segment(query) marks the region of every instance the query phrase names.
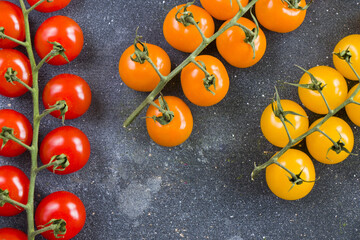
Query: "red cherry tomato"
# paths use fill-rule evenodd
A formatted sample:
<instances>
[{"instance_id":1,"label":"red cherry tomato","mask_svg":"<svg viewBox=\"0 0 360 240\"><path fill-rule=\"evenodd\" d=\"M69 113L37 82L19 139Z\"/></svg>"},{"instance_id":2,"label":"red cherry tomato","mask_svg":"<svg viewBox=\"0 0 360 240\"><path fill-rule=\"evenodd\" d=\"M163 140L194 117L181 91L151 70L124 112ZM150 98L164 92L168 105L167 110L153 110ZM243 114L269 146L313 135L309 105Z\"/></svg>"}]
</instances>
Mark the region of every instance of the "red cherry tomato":
<instances>
[{"instance_id":1,"label":"red cherry tomato","mask_svg":"<svg viewBox=\"0 0 360 240\"><path fill-rule=\"evenodd\" d=\"M195 25L190 25L186 27L181 23L176 20L175 16L177 11L185 5L180 5L173 8L167 15L164 21L163 28L163 33L166 40L171 46L178 50L189 53L192 52L201 44L202 40L201 34L200 34ZM209 37L213 35L215 29L214 22L210 14L200 7L192 5L187 8L193 15L195 20L206 37ZM177 17L180 17L183 10L182 8Z\"/></svg>"},{"instance_id":2,"label":"red cherry tomato","mask_svg":"<svg viewBox=\"0 0 360 240\"><path fill-rule=\"evenodd\" d=\"M181 72L181 82L182 88L186 97L193 103L199 106L210 106L215 104L221 101L226 95L228 91L229 87L229 78L226 69L220 60L212 56L208 55L201 55L197 57L196 56L195 60L204 64L209 74L214 74L215 78L215 89L213 85L208 88L214 93L207 90L204 84L205 73L193 63L188 64Z\"/></svg>"},{"instance_id":3,"label":"red cherry tomato","mask_svg":"<svg viewBox=\"0 0 360 240\"><path fill-rule=\"evenodd\" d=\"M257 63L263 56L265 52L266 48L266 38L262 30L259 27L259 32L258 36L255 40L255 59L254 57L252 48L249 44L245 43L245 34L243 30L239 27L233 26L220 35L216 40L216 45L219 52L224 59L230 64L236 67L241 68L246 68L251 66ZM251 30L257 26L252 21L246 18L240 18L237 22L241 24ZM222 24L220 29L224 27L229 21L229 20Z\"/></svg>"},{"instance_id":4,"label":"red cherry tomato","mask_svg":"<svg viewBox=\"0 0 360 240\"><path fill-rule=\"evenodd\" d=\"M53 45L48 42L58 42L64 47L66 56L70 62L74 60L80 53L82 49L84 40L82 31L79 25L75 21L68 17L64 16L54 16L49 18L41 24L36 33L34 42L35 48L40 58L44 58L53 48ZM52 65L63 65L68 63L62 56L58 55L47 62Z\"/></svg>"},{"instance_id":5,"label":"red cherry tomato","mask_svg":"<svg viewBox=\"0 0 360 240\"><path fill-rule=\"evenodd\" d=\"M256 16L258 20L261 25L269 30L277 32L282 33L290 32L296 29L301 25L304 20L306 14L306 10L302 10L289 8L289 5L285 1L279 0L259 0L255 5L255 10ZM298 6L305 7L306 5L306 0L301 0Z\"/></svg>"},{"instance_id":6,"label":"red cherry tomato","mask_svg":"<svg viewBox=\"0 0 360 240\"><path fill-rule=\"evenodd\" d=\"M83 167L87 162L89 158L90 154L90 144L88 139L86 135L80 130L74 127L68 126L64 126L55 129L48 134L46 136L42 142L40 148L40 157L43 164L48 164L53 156L65 154L70 164L64 171L55 170L55 173L61 175L68 174L77 171ZM47 169L53 172L53 166Z\"/></svg>"},{"instance_id":7,"label":"red cherry tomato","mask_svg":"<svg viewBox=\"0 0 360 240\"><path fill-rule=\"evenodd\" d=\"M40 12L47 12L45 13L57 11L66 7L71 1L72 0L52 0L51 2L45 1L42 3L37 7L34 9ZM28 3L32 6L40 0L27 0Z\"/></svg>"},{"instance_id":8,"label":"red cherry tomato","mask_svg":"<svg viewBox=\"0 0 360 240\"><path fill-rule=\"evenodd\" d=\"M237 0L200 0L201 4L205 9L208 12L215 18L219 20L227 20L233 18L239 10L239 6L236 1ZM242 6L243 7L244 7L248 4L248 0L241 0L240 2Z\"/></svg>"},{"instance_id":9,"label":"red cherry tomato","mask_svg":"<svg viewBox=\"0 0 360 240\"><path fill-rule=\"evenodd\" d=\"M88 109L91 103L91 90L89 86L85 80L78 76L71 74L60 74L51 79L46 85L43 92L42 98L44 106L48 109L58 101L65 100L68 107L68 110L65 115L65 119L73 119L78 117L84 114ZM50 114L56 118L60 118L60 111L55 111Z\"/></svg>"},{"instance_id":10,"label":"red cherry tomato","mask_svg":"<svg viewBox=\"0 0 360 240\"><path fill-rule=\"evenodd\" d=\"M85 223L86 217L86 211L84 206L81 200L77 196L72 193L65 191L59 191L51 194L46 197L41 201L36 210L35 215L35 223L38 229L42 229L44 224L45 226L51 219L63 219L66 223L66 234L60 239L65 240L71 239L79 233L83 227ZM47 239L50 240L56 240L59 238L55 238L53 231L47 231L41 234Z\"/></svg>"},{"instance_id":11,"label":"red cherry tomato","mask_svg":"<svg viewBox=\"0 0 360 240\"><path fill-rule=\"evenodd\" d=\"M152 140L158 144L162 146L171 147L179 145L185 141L191 134L193 126L193 118L190 110L188 106L179 98L172 96L165 96L164 98L168 105L170 111L174 112L174 118L167 125L162 125L158 122L150 118L156 116L162 116L162 114L155 106L151 105L149 107L146 114L147 117L146 122L147 130ZM159 99L154 102L159 106Z\"/></svg>"},{"instance_id":12,"label":"red cherry tomato","mask_svg":"<svg viewBox=\"0 0 360 240\"><path fill-rule=\"evenodd\" d=\"M25 144L30 145L32 141L32 137L33 133L32 130L32 126L29 120L22 114L16 111L9 109L2 109L0 112L0 130L4 127L12 128L14 131L14 136L19 139ZM27 150L17 143L11 140L9 140L1 150L0 148L0 155L7 157L14 157L23 153ZM3 140L0 138L0 147L3 143Z\"/></svg>"},{"instance_id":13,"label":"red cherry tomato","mask_svg":"<svg viewBox=\"0 0 360 240\"><path fill-rule=\"evenodd\" d=\"M23 171L18 168L13 166L9 166L5 165L6 166L0 166L0 189L4 191L5 190L9 190L9 196L11 199L26 205L27 204L29 187L30 182L28 178ZM4 207L0 207L0 216L13 216L21 213L24 209L16 207L9 203L5 203Z\"/></svg>"},{"instance_id":14,"label":"red cherry tomato","mask_svg":"<svg viewBox=\"0 0 360 240\"><path fill-rule=\"evenodd\" d=\"M4 27L4 34L21 41L25 41L25 26L22 11L18 6L10 2L6 1L0 1L0 27ZM13 48L17 46L18 46L18 44L10 40L6 39L0 39L0 48Z\"/></svg>"},{"instance_id":15,"label":"red cherry tomato","mask_svg":"<svg viewBox=\"0 0 360 240\"><path fill-rule=\"evenodd\" d=\"M0 229L0 239L3 240L26 240L28 239L26 234L23 232L17 229L11 228L4 228Z\"/></svg>"},{"instance_id":16,"label":"red cherry tomato","mask_svg":"<svg viewBox=\"0 0 360 240\"><path fill-rule=\"evenodd\" d=\"M119 73L122 80L127 86L134 90L139 91L148 92L153 90L157 85L161 81L159 76L149 62L146 61L143 63L134 62L131 58L132 54L134 54L135 50L134 46L132 45L125 50L121 57L119 61ZM162 75L166 76L170 73L171 69L171 64L170 59L167 53L161 48L155 45L147 43L146 45L148 49L150 59L151 59L158 69Z\"/></svg>"},{"instance_id":17,"label":"red cherry tomato","mask_svg":"<svg viewBox=\"0 0 360 240\"><path fill-rule=\"evenodd\" d=\"M28 91L26 87L17 82L11 83L7 81L5 77L5 73L7 72L8 68L12 68L13 70L17 72L17 77L25 83L31 87L32 83L31 68L29 60L24 54L16 50L12 49L1 49L0 52L0 94L7 97L18 97L22 95Z\"/></svg>"}]
</instances>

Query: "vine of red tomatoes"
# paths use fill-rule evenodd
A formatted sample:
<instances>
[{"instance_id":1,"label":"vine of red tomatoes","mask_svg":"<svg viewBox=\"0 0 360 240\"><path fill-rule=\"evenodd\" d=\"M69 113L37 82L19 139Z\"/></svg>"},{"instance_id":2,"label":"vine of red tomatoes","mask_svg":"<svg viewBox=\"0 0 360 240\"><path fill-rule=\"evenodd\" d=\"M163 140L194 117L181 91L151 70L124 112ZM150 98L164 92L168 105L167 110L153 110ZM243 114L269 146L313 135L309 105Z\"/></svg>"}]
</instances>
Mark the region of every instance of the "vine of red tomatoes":
<instances>
[{"instance_id":1,"label":"vine of red tomatoes","mask_svg":"<svg viewBox=\"0 0 360 240\"><path fill-rule=\"evenodd\" d=\"M53 65L62 65L73 61L81 52L84 40L81 28L75 21L68 17L59 15L48 18L36 31L34 42L34 47L41 60L38 64L35 60L31 41L29 20L28 16L34 9L41 12L53 12L61 9L68 5L71 0L28 0L29 8L24 1L20 0L20 6L6 1L0 1L0 94L4 97L16 97L26 94L31 94L33 101L33 119L32 123L22 114L11 109L0 109L0 155L6 157L14 157L22 154L26 151L30 152L31 158L31 165L30 178L19 168L12 166L0 166L0 216L14 216L25 210L27 214L28 224L27 234L12 228L0 228L0 239L7 239L33 240L37 235L41 234L47 239L70 239L80 232L85 223L86 213L83 203L76 195L66 191L52 193L43 199L37 207L35 212L34 205L35 180L40 171L46 168L56 174L65 175L79 170L87 163L90 156L90 144L86 135L79 129L69 126L63 126L55 129L46 136L39 147L39 137L40 121L49 114L62 120L80 117L87 111L91 103L91 89L85 80L78 76L66 73L56 76L47 83L42 93L44 109L40 114L39 97L38 74L41 67L46 63ZM24 47L28 53L28 57L14 49L17 46ZM43 165L39 166L37 162L38 152Z\"/></svg>"}]
</instances>

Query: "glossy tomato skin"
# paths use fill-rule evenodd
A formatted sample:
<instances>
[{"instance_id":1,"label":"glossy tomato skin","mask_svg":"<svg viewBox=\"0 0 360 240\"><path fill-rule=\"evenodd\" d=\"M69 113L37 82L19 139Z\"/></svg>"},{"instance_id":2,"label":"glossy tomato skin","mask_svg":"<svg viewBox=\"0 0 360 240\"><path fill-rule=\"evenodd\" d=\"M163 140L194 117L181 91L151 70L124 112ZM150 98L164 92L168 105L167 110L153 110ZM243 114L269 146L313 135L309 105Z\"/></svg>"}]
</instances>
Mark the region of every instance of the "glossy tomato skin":
<instances>
[{"instance_id":1,"label":"glossy tomato skin","mask_svg":"<svg viewBox=\"0 0 360 240\"><path fill-rule=\"evenodd\" d=\"M267 29L275 32L284 33L290 32L295 30L301 25L305 18L306 10L290 9L287 3L280 0L259 0L255 5L255 13L258 20L261 25ZM303 7L307 5L305 0L300 0L299 6Z\"/></svg>"},{"instance_id":2,"label":"glossy tomato skin","mask_svg":"<svg viewBox=\"0 0 360 240\"><path fill-rule=\"evenodd\" d=\"M55 173L61 175L72 173L79 170L86 165L90 155L90 144L88 139L86 135L80 130L74 127L68 126L64 126L55 129L46 135L42 142L40 146L40 157L43 164L48 164L53 156L64 154L66 155L70 164L64 171L60 171L56 170ZM53 172L53 166L47 169Z\"/></svg>"},{"instance_id":3,"label":"glossy tomato skin","mask_svg":"<svg viewBox=\"0 0 360 240\"><path fill-rule=\"evenodd\" d=\"M215 93L215 95L210 92L205 88L203 79L205 78L205 73L201 70L193 63L188 64L181 72L181 83L183 91L186 97L194 104L200 106L210 106L215 104L221 101L226 95L228 91L229 87L229 78L226 69L219 59L209 55L200 55L195 58L196 61L204 63L209 74L214 74L216 78L215 86L216 88L215 90L213 85L209 89Z\"/></svg>"},{"instance_id":4,"label":"glossy tomato skin","mask_svg":"<svg viewBox=\"0 0 360 240\"><path fill-rule=\"evenodd\" d=\"M360 126L360 106L356 104L352 103L345 106L345 109L348 116L351 121L358 126ZM349 98L354 92L359 85L360 84L357 84L353 87L352 87L348 94L347 98ZM360 102L360 93L357 93L354 98L354 101L359 102Z\"/></svg>"},{"instance_id":5,"label":"glossy tomato skin","mask_svg":"<svg viewBox=\"0 0 360 240\"><path fill-rule=\"evenodd\" d=\"M4 33L7 35L20 41L24 41L25 39L25 27L24 20L21 8L14 4L10 2L6 1L0 1L0 27L4 27ZM0 48L13 48L17 46L18 46L18 44L10 40L6 39L0 39Z\"/></svg>"},{"instance_id":6,"label":"glossy tomato skin","mask_svg":"<svg viewBox=\"0 0 360 240\"><path fill-rule=\"evenodd\" d=\"M11 228L1 228L0 231L0 239L3 240L26 240L28 239L26 234L23 232L17 229Z\"/></svg>"},{"instance_id":7,"label":"glossy tomato skin","mask_svg":"<svg viewBox=\"0 0 360 240\"><path fill-rule=\"evenodd\" d=\"M252 47L248 44L244 42L245 38L245 34L243 30L236 26L230 28L220 35L216 40L216 45L218 50L221 55L227 62L233 66L240 68L246 68L252 66L258 62L263 56L265 52L266 48L266 38L262 30L259 27L259 34L255 41L255 57L253 60L253 51ZM251 30L257 26L250 20L246 18L240 18L237 22L241 24ZM222 24L220 29L224 27L229 21L229 20Z\"/></svg>"},{"instance_id":8,"label":"glossy tomato skin","mask_svg":"<svg viewBox=\"0 0 360 240\"><path fill-rule=\"evenodd\" d=\"M306 137L306 142L307 148L312 157L318 161L327 164L335 164L341 162L347 158L350 155L342 150L338 155L335 151L330 150L327 156L328 149L332 147L333 143L324 135L318 132L315 132ZM342 139L345 144L345 148L351 152L353 148L354 144L354 137L353 132L351 128L343 119L336 117L331 117L319 128L324 132L336 142L340 141L340 134ZM312 123L310 129L314 127L318 123L323 119L321 118Z\"/></svg>"},{"instance_id":9,"label":"glossy tomato skin","mask_svg":"<svg viewBox=\"0 0 360 240\"><path fill-rule=\"evenodd\" d=\"M322 82L324 87L322 92L328 102L329 106L332 110L342 104L346 99L348 90L347 83L343 76L339 72L332 68L327 66L317 66L308 70L318 81ZM321 114L327 114L328 112L325 102L319 92L303 88L298 88L299 97L304 106L314 113ZM311 80L309 74L304 73L300 80L299 84L310 84Z\"/></svg>"},{"instance_id":10,"label":"glossy tomato skin","mask_svg":"<svg viewBox=\"0 0 360 240\"><path fill-rule=\"evenodd\" d=\"M186 27L175 19L175 15L178 10L185 5L180 5L173 8L167 15L164 21L163 28L163 33L166 40L171 46L180 51L191 53L201 44L202 40L201 35L194 25L190 25ZM192 12L195 20L206 37L211 37L214 33L215 27L214 22L210 14L200 7L192 5L187 8L188 11ZM182 16L179 13L178 17Z\"/></svg>"},{"instance_id":11,"label":"glossy tomato skin","mask_svg":"<svg viewBox=\"0 0 360 240\"><path fill-rule=\"evenodd\" d=\"M2 109L0 112L0 130L4 127L12 128L14 131L14 136L19 139L24 143L31 146L33 132L31 123L24 115L16 111L9 109ZM17 143L11 140L9 140L1 150L0 148L0 155L7 157L12 157L19 156L27 150L21 146ZM0 139L0 147L2 144L4 140Z\"/></svg>"},{"instance_id":12,"label":"glossy tomato skin","mask_svg":"<svg viewBox=\"0 0 360 240\"><path fill-rule=\"evenodd\" d=\"M30 183L28 178L23 171L16 167L12 166L5 165L0 167L0 189L9 191L9 197L14 200L26 205L28 200L28 196L29 186ZM13 216L21 213L24 209L14 206L8 203L7 203L2 207L0 207L0 216Z\"/></svg>"},{"instance_id":13,"label":"glossy tomato skin","mask_svg":"<svg viewBox=\"0 0 360 240\"><path fill-rule=\"evenodd\" d=\"M215 18L219 20L227 20L233 18L239 10L239 6L236 1L237 0L230 0L232 1L226 0L200 0L201 4L208 13L209 13ZM242 6L243 7L244 7L248 4L248 0L241 0L240 2Z\"/></svg>"},{"instance_id":14,"label":"glossy tomato skin","mask_svg":"<svg viewBox=\"0 0 360 240\"><path fill-rule=\"evenodd\" d=\"M305 197L312 189L314 185L315 177L315 169L313 163L309 157L303 152L298 150L292 149L288 149L278 160L278 162L297 175L301 173L300 178L305 181L310 181L298 185L294 185L292 189L290 190L293 184L289 179L289 177L291 178L290 174L279 166L275 164L270 165L266 169L266 180L267 184L272 192L277 196L285 200L296 200Z\"/></svg>"},{"instance_id":15,"label":"glossy tomato skin","mask_svg":"<svg viewBox=\"0 0 360 240\"><path fill-rule=\"evenodd\" d=\"M5 75L9 67L13 69L13 70L17 72L17 77L25 83L31 87L32 86L32 82L31 67L29 59L22 53L14 49L0 49L0 94L7 97L18 97L24 94L28 91L26 87L17 82L10 83L6 81Z\"/></svg>"},{"instance_id":16,"label":"glossy tomato skin","mask_svg":"<svg viewBox=\"0 0 360 240\"><path fill-rule=\"evenodd\" d=\"M76 75L72 74L60 74L51 79L46 85L43 92L42 98L44 106L48 109L58 101L65 100L68 107L68 111L64 114L66 119L73 119L81 116L87 111L90 106L92 97L90 88L86 81L82 78ZM50 114L56 118L60 118L60 111L55 111Z\"/></svg>"},{"instance_id":17,"label":"glossy tomato skin","mask_svg":"<svg viewBox=\"0 0 360 240\"><path fill-rule=\"evenodd\" d=\"M51 194L47 196L41 201L36 210L35 215L35 223L39 230L52 219L63 219L66 223L66 233L62 239L67 240L72 238L80 232L84 225L86 220L86 211L84 206L81 200L77 196L72 193L65 191L59 191ZM54 237L53 231L47 231L41 234L47 239L50 240L54 240L59 239Z\"/></svg>"},{"instance_id":18,"label":"glossy tomato skin","mask_svg":"<svg viewBox=\"0 0 360 240\"><path fill-rule=\"evenodd\" d=\"M174 117L170 123L163 125L151 119L152 116L162 116L162 113L154 106L150 105L147 111L146 116L150 118L147 118L146 121L147 130L152 140L161 146L172 147L179 145L185 141L191 134L193 126L193 118L190 110L188 106L179 98L172 96L165 96L164 98L168 105L170 110L174 112ZM155 102L159 107L159 101L157 100Z\"/></svg>"},{"instance_id":19,"label":"glossy tomato skin","mask_svg":"<svg viewBox=\"0 0 360 240\"><path fill-rule=\"evenodd\" d=\"M284 126L279 118L275 116L272 109L272 104L276 105L276 103L271 103L265 109L262 114L260 122L262 132L267 140L272 144L279 147L284 147L288 144L289 140ZM308 129L309 123L306 113L302 107L295 102L290 100L281 100L281 104L284 111L293 111L303 116L298 116L290 114L287 114L286 117L292 124L291 126L287 121L286 125L290 133L290 136L294 139L305 133Z\"/></svg>"},{"instance_id":20,"label":"glossy tomato skin","mask_svg":"<svg viewBox=\"0 0 360 240\"><path fill-rule=\"evenodd\" d=\"M352 56L351 57L351 62L353 67L358 74L360 73L360 34L354 34L345 37L339 41L335 47L333 52L337 53L343 51L347 49L349 50ZM355 74L348 65L345 60L341 60L340 58L335 55L333 55L333 62L336 69L346 78L352 80L359 81L360 79L357 78Z\"/></svg>"},{"instance_id":21,"label":"glossy tomato skin","mask_svg":"<svg viewBox=\"0 0 360 240\"><path fill-rule=\"evenodd\" d=\"M44 12L45 13L57 11L66 7L71 1L72 0L52 0L52 2L49 2L45 1L37 7L34 9L40 12ZM39 1L37 0L27 0L28 3L32 6Z\"/></svg>"},{"instance_id":22,"label":"glossy tomato skin","mask_svg":"<svg viewBox=\"0 0 360 240\"><path fill-rule=\"evenodd\" d=\"M49 18L42 23L38 29L35 35L34 45L37 52L40 58L44 58L53 48L53 45L48 42L58 42L64 47L66 56L70 62L74 60L80 53L82 49L84 41L83 33L79 25L75 21L68 17L57 15ZM68 63L62 56L58 55L47 62L52 65L63 65Z\"/></svg>"},{"instance_id":23,"label":"glossy tomato skin","mask_svg":"<svg viewBox=\"0 0 360 240\"><path fill-rule=\"evenodd\" d=\"M131 60L131 57L135 50L134 46L132 45L125 50L122 55L119 61L119 73L122 80L128 87L137 91L148 92L153 90L157 85L160 81L160 78L149 62L146 61L142 64ZM155 45L147 43L146 45L148 49L150 58L156 66L162 75L166 76L170 73L171 69L171 64L170 59L167 53L161 48Z\"/></svg>"}]
</instances>

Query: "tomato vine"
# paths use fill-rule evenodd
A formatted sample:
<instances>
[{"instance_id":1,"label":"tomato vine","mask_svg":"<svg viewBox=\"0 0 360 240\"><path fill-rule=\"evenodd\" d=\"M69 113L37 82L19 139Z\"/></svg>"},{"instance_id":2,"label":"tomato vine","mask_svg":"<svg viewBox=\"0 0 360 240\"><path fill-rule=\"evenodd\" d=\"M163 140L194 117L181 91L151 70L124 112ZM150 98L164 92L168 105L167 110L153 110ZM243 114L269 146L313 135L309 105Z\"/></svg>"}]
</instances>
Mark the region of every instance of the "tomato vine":
<instances>
[{"instance_id":1,"label":"tomato vine","mask_svg":"<svg viewBox=\"0 0 360 240\"><path fill-rule=\"evenodd\" d=\"M71 114L72 104L79 108L79 104L70 102L69 99L76 102L76 97L70 96L57 96L49 100L52 105L45 106L46 109L40 114L39 97L39 71L46 62L52 65L51 60L61 59L61 64L66 64L75 58L81 52L83 36L80 28L74 21L69 18L65 17L68 22L76 28L80 43L76 45L75 56L68 57L72 55L70 42L64 42L69 45L68 53L61 43L67 39L63 35L60 41L44 39L42 35L35 47L37 51L41 48L41 55L42 59L37 63L35 59L31 37L29 19L29 15L34 9L45 12L50 12L58 10L66 6L71 0L66 0L61 5L61 1L57 1L56 5L52 5L53 1L46 0L30 1L31 7L27 8L24 0L19 0L20 8L16 5L6 1L0 1L4 4L10 5L22 13L23 20L22 24L24 28L24 39L10 36L12 32L7 26L1 26L10 20L2 16L5 20L0 24L0 40L8 40L25 48L27 53L31 69L31 74L32 81L23 81L16 70L9 68L3 76L9 84L19 83L31 93L32 97L33 124L32 131L32 141L24 141L18 138L15 132L14 128L4 125L0 134L0 139L2 143L2 148L7 146L10 140L12 144L17 144L30 152L31 160L31 166L29 183L24 189L28 189L27 198L25 203L19 202L12 198L13 194L7 188L8 186L0 187L6 189L0 189L0 212L2 206L11 204L17 208L26 211L27 217L27 236L28 240L33 240L38 234L46 234L55 238L60 237L67 239L77 234L81 229L85 221L85 210L80 199L71 193L63 192L55 193L60 196L65 195L71 195L78 207L82 223L73 226L70 217L66 223L66 215L53 214L54 219L47 219L47 222L40 221L35 229L35 224L34 219L41 217L38 213L42 211L38 207L35 213L34 204L35 184L37 175L42 169L49 168L54 172L63 171L71 164L73 165L65 172L61 172L64 174L78 170L86 163L90 153L90 146L86 137L81 131L74 128L74 131L80 131L87 147L87 151L81 163L71 162L67 155L63 152L64 148L51 153L50 159L42 159L44 165L38 167L40 121L46 116L51 114L64 119L67 111ZM90 105L91 95L89 87L85 81L80 78L79 83L86 94L86 102L80 106L81 110L76 109L76 115L69 115L69 118L74 118L83 114ZM7 45L0 45L1 51L9 51ZM6 110L15 112L18 117L20 113L10 110ZM57 38L52 35L52 39ZM42 45L46 42L47 46ZM58 154L59 150L62 154ZM72 161L76 161L75 157ZM63 207L62 211L66 211ZM11 45L10 48L15 46Z\"/></svg>"}]
</instances>

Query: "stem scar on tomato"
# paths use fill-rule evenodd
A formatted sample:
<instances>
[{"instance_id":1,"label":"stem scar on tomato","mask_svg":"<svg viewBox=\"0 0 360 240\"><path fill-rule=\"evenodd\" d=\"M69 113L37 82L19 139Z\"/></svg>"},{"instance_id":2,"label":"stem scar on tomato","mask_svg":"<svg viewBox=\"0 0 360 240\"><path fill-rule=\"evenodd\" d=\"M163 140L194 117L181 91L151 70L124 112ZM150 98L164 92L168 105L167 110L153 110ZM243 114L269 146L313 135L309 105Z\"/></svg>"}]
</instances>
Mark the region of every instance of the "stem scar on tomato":
<instances>
[{"instance_id":1,"label":"stem scar on tomato","mask_svg":"<svg viewBox=\"0 0 360 240\"><path fill-rule=\"evenodd\" d=\"M162 125L164 125L168 124L173 120L174 116L174 112L170 111L169 107L162 94L160 94L159 98L158 98L160 106L159 106L154 102L151 103L151 105L155 106L162 114L161 116L157 116L147 117L145 118L150 118L154 119L154 121L158 122Z\"/></svg>"}]
</instances>

